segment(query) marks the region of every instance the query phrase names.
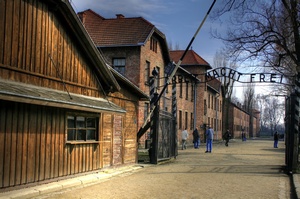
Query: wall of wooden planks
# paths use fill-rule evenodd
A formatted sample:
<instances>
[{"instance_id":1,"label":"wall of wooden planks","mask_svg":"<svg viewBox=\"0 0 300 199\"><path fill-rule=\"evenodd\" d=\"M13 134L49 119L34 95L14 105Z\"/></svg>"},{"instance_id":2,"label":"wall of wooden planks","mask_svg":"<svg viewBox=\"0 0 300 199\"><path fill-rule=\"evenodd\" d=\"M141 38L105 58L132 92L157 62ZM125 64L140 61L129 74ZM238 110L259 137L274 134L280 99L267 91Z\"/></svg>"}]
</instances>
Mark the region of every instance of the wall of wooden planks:
<instances>
[{"instance_id":1,"label":"wall of wooden planks","mask_svg":"<svg viewBox=\"0 0 300 199\"><path fill-rule=\"evenodd\" d=\"M111 93L109 96L110 101L111 101L126 110L126 114L123 118L122 125L122 134L118 134L123 138L121 140L115 137L115 141L122 142L122 144L123 148L119 150L122 151L122 155L121 153L122 159L120 157L118 161L119 162L118 164L122 163L125 164L132 163L136 163L137 161L137 134L138 130L137 117L139 108L138 107L138 98L129 92L127 91L130 89L122 89L120 92L116 93ZM116 142L113 144L117 145Z\"/></svg>"},{"instance_id":2,"label":"wall of wooden planks","mask_svg":"<svg viewBox=\"0 0 300 199\"><path fill-rule=\"evenodd\" d=\"M3 188L47 180L100 169L106 167L123 163L118 160L114 162L113 156L116 157L122 153L122 145L119 145L119 141L113 141L113 131L119 131L115 136L119 136L122 131L122 116L106 113L101 114L100 127L99 131L100 137L99 143L89 144L78 144L76 145L66 144L65 116L68 110L64 109L25 104L0 100L0 188ZM118 146L113 146L118 143Z\"/></svg>"},{"instance_id":3,"label":"wall of wooden planks","mask_svg":"<svg viewBox=\"0 0 300 199\"><path fill-rule=\"evenodd\" d=\"M1 69L0 77L4 79L8 79L20 82L28 83L40 86L61 90L65 89L63 82L64 81L69 92L87 95L96 97L103 96L100 89L96 76L89 66L89 61L81 55L83 54L77 44L77 41L59 17L48 4L38 0L5 0L0 2L0 71Z\"/></svg>"},{"instance_id":4,"label":"wall of wooden planks","mask_svg":"<svg viewBox=\"0 0 300 199\"><path fill-rule=\"evenodd\" d=\"M100 139L99 144L66 144L66 129L65 120L68 110L61 108L56 108L22 103L22 101L16 102L5 101L0 99L0 189L49 180L95 170L123 163L124 145L119 146L115 150L116 143L123 143L123 116L113 112L101 113L100 127L99 131ZM94 72L89 66L89 60L84 56L69 30L64 25L48 4L38 0L2 0L0 4L0 38L0 78L59 90L66 90L61 80L65 82L69 92L94 97L104 97L100 85Z\"/></svg>"}]
</instances>

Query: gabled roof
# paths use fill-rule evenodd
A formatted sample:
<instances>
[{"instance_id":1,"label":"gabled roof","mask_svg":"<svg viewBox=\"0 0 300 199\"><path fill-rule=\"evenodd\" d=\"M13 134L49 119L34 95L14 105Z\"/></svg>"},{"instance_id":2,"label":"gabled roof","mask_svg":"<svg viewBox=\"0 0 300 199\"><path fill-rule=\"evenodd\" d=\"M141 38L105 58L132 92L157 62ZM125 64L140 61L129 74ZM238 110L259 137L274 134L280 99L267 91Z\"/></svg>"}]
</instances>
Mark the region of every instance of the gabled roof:
<instances>
[{"instance_id":1,"label":"gabled roof","mask_svg":"<svg viewBox=\"0 0 300 199\"><path fill-rule=\"evenodd\" d=\"M205 66L206 70L211 68L210 64L206 61L193 50L188 50L188 51L182 61L181 66ZM170 56L172 61L178 62L182 56L184 52L184 50L172 50L174 51L170 51Z\"/></svg>"},{"instance_id":2,"label":"gabled roof","mask_svg":"<svg viewBox=\"0 0 300 199\"><path fill-rule=\"evenodd\" d=\"M95 70L96 75L98 76L101 81L102 86L106 92L112 92L116 91L120 89L120 87L116 80L109 69L107 68L105 63L99 52L88 34L82 24L69 2L64 0L44 0L52 4L52 6L60 17L61 20L65 22L70 32L70 34L74 34L75 38L74 42L78 42L81 49L85 56L87 56L91 64L91 68Z\"/></svg>"},{"instance_id":3,"label":"gabled roof","mask_svg":"<svg viewBox=\"0 0 300 199\"><path fill-rule=\"evenodd\" d=\"M122 14L118 14L116 18L107 19L96 13L90 9L77 13L79 17L87 31L90 35L95 44L98 48L111 47L120 47L137 46L141 46L145 44L152 35L155 35L156 37L162 45L163 54L168 63L170 59L169 52L165 35L160 31L152 24L148 21L142 17L137 17L125 18Z\"/></svg>"},{"instance_id":4,"label":"gabled roof","mask_svg":"<svg viewBox=\"0 0 300 199\"><path fill-rule=\"evenodd\" d=\"M214 79L212 80L208 82L207 81L208 87L209 88L210 88L216 92L219 93L222 91L221 88L222 83L217 79Z\"/></svg>"},{"instance_id":5,"label":"gabled roof","mask_svg":"<svg viewBox=\"0 0 300 199\"><path fill-rule=\"evenodd\" d=\"M117 15L117 18L106 19L101 16L90 9L78 13L79 17L93 40L97 47L120 46L126 46L141 45L145 43L149 36L155 29L154 25L149 22L141 17L126 18L122 15Z\"/></svg>"}]
</instances>

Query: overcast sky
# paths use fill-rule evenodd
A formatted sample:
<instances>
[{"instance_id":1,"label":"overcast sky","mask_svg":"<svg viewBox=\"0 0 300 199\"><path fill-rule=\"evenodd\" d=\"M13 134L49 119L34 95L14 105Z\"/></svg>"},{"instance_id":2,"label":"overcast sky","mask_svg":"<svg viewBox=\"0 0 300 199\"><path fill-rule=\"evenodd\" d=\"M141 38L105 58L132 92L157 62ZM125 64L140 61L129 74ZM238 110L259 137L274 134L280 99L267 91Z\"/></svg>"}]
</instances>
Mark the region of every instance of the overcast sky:
<instances>
[{"instance_id":1,"label":"overcast sky","mask_svg":"<svg viewBox=\"0 0 300 199\"><path fill-rule=\"evenodd\" d=\"M80 12L87 9L91 9L105 18L114 18L116 14L122 14L126 17L143 17L151 23L155 25L159 30L165 34L168 42L172 44L173 48L178 45L181 50L185 50L196 31L206 14L213 1L214 0L70 0L75 12ZM192 45L193 50L206 60L209 64L213 66L213 59L216 52L218 50L223 46L221 41L211 37L210 32L211 29L215 30L216 28L220 33L225 27L208 17L197 36ZM218 1L217 1L213 8L218 7Z\"/></svg>"}]
</instances>

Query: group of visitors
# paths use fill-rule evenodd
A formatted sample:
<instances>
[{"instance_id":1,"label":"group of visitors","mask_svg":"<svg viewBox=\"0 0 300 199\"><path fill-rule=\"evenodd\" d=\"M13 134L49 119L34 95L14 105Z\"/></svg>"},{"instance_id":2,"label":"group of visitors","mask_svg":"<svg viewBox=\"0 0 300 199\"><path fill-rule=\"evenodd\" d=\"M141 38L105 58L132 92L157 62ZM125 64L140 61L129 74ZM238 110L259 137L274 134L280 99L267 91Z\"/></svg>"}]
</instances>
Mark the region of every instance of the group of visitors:
<instances>
[{"instance_id":1,"label":"group of visitors","mask_svg":"<svg viewBox=\"0 0 300 199\"><path fill-rule=\"evenodd\" d=\"M209 126L206 131L205 133L206 137L206 149L205 153L210 153L212 152L212 148L214 132L212 128L212 127ZM194 147L195 149L199 149L200 145L200 136L199 132L197 128L196 127L192 134L193 136L193 141ZM182 132L182 150L187 149L186 142L187 144L188 134L187 129L184 129ZM231 139L231 134L228 128L225 133L223 135L223 140L225 140L225 146L228 147L229 140ZM278 148L278 145L279 135L277 131L274 134L274 148ZM242 133L242 140L246 142L245 137L246 137L244 133Z\"/></svg>"},{"instance_id":2,"label":"group of visitors","mask_svg":"<svg viewBox=\"0 0 300 199\"><path fill-rule=\"evenodd\" d=\"M209 126L206 131L205 133L206 137L206 149L205 153L211 153L212 151L213 140L214 134L213 128ZM199 149L200 145L200 136L199 132L197 128L196 127L192 134L193 136L193 141L194 147L195 149ZM182 132L182 136L181 134L182 140L182 150L183 150L187 149L186 142L187 144L188 134L186 127ZM224 133L223 138L225 141L225 146L228 146L229 141L231 137L229 130L228 130Z\"/></svg>"},{"instance_id":3,"label":"group of visitors","mask_svg":"<svg viewBox=\"0 0 300 199\"><path fill-rule=\"evenodd\" d=\"M193 141L194 147L195 149L199 149L200 143L200 135L197 128L193 131ZM182 132L182 150L183 150L187 148L186 143L188 138L188 134L187 129L184 129Z\"/></svg>"}]
</instances>

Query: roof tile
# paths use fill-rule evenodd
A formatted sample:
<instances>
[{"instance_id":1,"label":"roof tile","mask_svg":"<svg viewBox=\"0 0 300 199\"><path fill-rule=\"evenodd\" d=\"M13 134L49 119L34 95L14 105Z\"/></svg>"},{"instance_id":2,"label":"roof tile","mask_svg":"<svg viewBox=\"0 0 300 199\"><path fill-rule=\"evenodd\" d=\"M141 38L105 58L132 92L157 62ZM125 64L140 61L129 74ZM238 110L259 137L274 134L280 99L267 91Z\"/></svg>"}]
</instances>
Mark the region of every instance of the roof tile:
<instances>
[{"instance_id":1,"label":"roof tile","mask_svg":"<svg viewBox=\"0 0 300 199\"><path fill-rule=\"evenodd\" d=\"M126 18L120 15L119 17L108 19L106 19L89 9L82 12L78 13L79 17L82 21L84 25L94 42L97 47L110 46L121 46L140 45L145 43L148 37L154 28L154 25L149 22L141 17Z\"/></svg>"},{"instance_id":2,"label":"roof tile","mask_svg":"<svg viewBox=\"0 0 300 199\"><path fill-rule=\"evenodd\" d=\"M182 61L182 64L180 65L201 65L210 66L210 64L206 61L193 50L188 50L188 51ZM178 62L179 60L182 56L184 52L184 50L172 50L174 51L170 51L170 56L172 60L173 61Z\"/></svg>"}]
</instances>

